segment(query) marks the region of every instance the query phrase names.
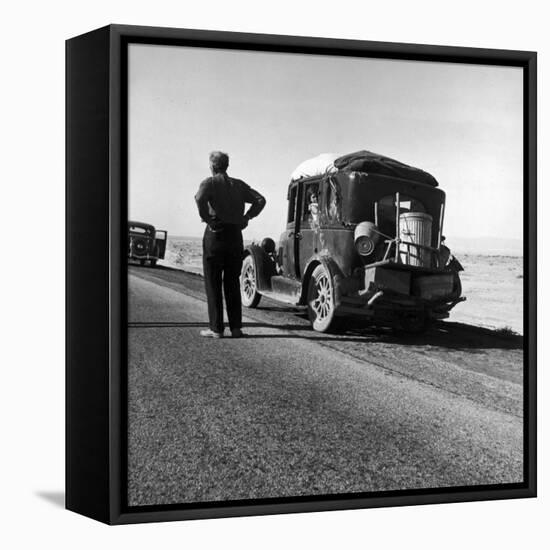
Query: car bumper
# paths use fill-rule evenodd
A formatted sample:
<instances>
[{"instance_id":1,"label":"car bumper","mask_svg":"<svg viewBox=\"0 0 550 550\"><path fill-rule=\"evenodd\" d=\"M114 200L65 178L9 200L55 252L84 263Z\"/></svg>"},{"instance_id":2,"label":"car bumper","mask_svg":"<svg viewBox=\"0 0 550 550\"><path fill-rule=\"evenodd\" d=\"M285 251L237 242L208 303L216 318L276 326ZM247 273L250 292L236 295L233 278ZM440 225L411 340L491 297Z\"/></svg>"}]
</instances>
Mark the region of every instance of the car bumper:
<instances>
[{"instance_id":1,"label":"car bumper","mask_svg":"<svg viewBox=\"0 0 550 550\"><path fill-rule=\"evenodd\" d=\"M356 314L370 317L377 316L391 316L395 313L399 314L415 311L422 311L432 318L441 319L449 316L449 311L458 303L466 299L460 296L460 287L457 273L440 271L422 272L403 269L394 269L379 266L372 268L366 268L355 277L341 280L340 290L336 293L338 297L336 314L341 315Z\"/></svg>"}]
</instances>

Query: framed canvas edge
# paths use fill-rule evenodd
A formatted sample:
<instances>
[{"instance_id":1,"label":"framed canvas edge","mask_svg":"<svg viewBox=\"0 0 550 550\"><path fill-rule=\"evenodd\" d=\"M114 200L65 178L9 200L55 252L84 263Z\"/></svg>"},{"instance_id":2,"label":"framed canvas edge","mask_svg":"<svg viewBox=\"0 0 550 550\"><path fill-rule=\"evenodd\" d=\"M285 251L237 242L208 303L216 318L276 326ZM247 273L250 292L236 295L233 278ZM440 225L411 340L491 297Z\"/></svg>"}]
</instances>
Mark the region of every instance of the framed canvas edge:
<instances>
[{"instance_id":1,"label":"framed canvas edge","mask_svg":"<svg viewBox=\"0 0 550 550\"><path fill-rule=\"evenodd\" d=\"M526 345L524 367L524 440L525 464L527 468L526 482L536 497L537 483L537 279L537 170L537 120L538 104L537 81L537 54L528 55L524 69L524 236L524 268L528 273L528 277L524 277L524 330ZM528 383L525 389L525 379Z\"/></svg>"},{"instance_id":2,"label":"framed canvas edge","mask_svg":"<svg viewBox=\"0 0 550 550\"><path fill-rule=\"evenodd\" d=\"M66 240L65 275L66 285L65 310L65 505L68 509L103 522L109 522L109 466L111 458L109 447L109 433L111 422L108 412L111 399L108 389L111 365L108 350L108 322L110 311L108 286L109 260L106 248L110 238L108 228L110 214L107 210L109 200L108 85L109 55L108 38L110 30L105 27L88 33L85 38L67 41L65 50L66 68L66 96L65 233ZM80 254L84 247L86 255Z\"/></svg>"},{"instance_id":3,"label":"framed canvas edge","mask_svg":"<svg viewBox=\"0 0 550 550\"><path fill-rule=\"evenodd\" d=\"M512 489L503 488L474 491L461 491L445 493L438 490L425 494L401 496L400 495L363 497L311 499L300 502L286 502L270 504L230 504L213 507L207 507L197 506L184 509L156 510L151 511L143 510L138 511L122 512L119 516L112 518L112 525L203 519L212 519L228 517L237 517L300 513L309 513L339 511L388 507L398 507L416 505L427 505L460 503L536 497L536 492L528 488L521 487Z\"/></svg>"},{"instance_id":4,"label":"framed canvas edge","mask_svg":"<svg viewBox=\"0 0 550 550\"><path fill-rule=\"evenodd\" d=\"M353 509L532 497L536 497L536 289L536 238L536 52L440 46L301 37L118 25L110 25L109 110L109 221L109 267L109 518L108 523L116 524L208 518ZM126 86L123 47L134 42L168 44L208 44L212 47L225 47L229 44L236 49L251 49L333 54L346 56L358 54L363 56L451 62L505 65L522 67L524 71L525 108L524 113L524 244L527 253L523 258L530 277L524 278L525 300L524 317L527 346L524 370L528 389L525 393L525 483L508 489L498 486L477 490L472 487L447 490L435 489L427 494L415 494L365 497L355 496L319 499L313 498L300 502L218 504L192 507L175 506L169 510L133 510L125 505L125 476L127 471L124 457L125 417L124 348L126 344L126 332L123 326L126 285L122 232L126 222L126 172L124 135Z\"/></svg>"},{"instance_id":5,"label":"framed canvas edge","mask_svg":"<svg viewBox=\"0 0 550 550\"><path fill-rule=\"evenodd\" d=\"M525 50L515 50L473 47L422 44L304 36L250 33L228 31L110 24L112 37L125 42L183 45L187 44L196 45L200 42L209 47L239 49L252 49L258 51L272 51L296 53L314 53L353 56L356 52L359 56L422 60L432 60L437 55L437 62L472 63L495 64L514 66L525 66L537 56L536 52Z\"/></svg>"}]
</instances>

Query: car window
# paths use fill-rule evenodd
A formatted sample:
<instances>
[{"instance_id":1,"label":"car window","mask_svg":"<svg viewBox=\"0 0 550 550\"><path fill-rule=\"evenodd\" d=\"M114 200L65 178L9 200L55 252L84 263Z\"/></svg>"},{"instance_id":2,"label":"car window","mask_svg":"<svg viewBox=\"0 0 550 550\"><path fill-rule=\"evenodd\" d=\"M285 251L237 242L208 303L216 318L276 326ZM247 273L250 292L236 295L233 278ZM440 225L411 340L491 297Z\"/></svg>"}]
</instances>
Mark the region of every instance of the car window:
<instances>
[{"instance_id":1,"label":"car window","mask_svg":"<svg viewBox=\"0 0 550 550\"><path fill-rule=\"evenodd\" d=\"M293 223L295 220L296 198L297 196L297 186L294 186L289 189L288 202L288 214L287 223Z\"/></svg>"},{"instance_id":2,"label":"car window","mask_svg":"<svg viewBox=\"0 0 550 550\"><path fill-rule=\"evenodd\" d=\"M318 221L319 195L319 183L311 183L304 185L302 208L301 218L303 221L316 222Z\"/></svg>"},{"instance_id":3,"label":"car window","mask_svg":"<svg viewBox=\"0 0 550 550\"><path fill-rule=\"evenodd\" d=\"M138 226L130 226L129 229L130 232L134 233L143 234L147 234L148 232L145 228Z\"/></svg>"},{"instance_id":4,"label":"car window","mask_svg":"<svg viewBox=\"0 0 550 550\"><path fill-rule=\"evenodd\" d=\"M341 195L339 186L336 180L331 177L328 181L327 190L326 211L329 221L337 223L341 221Z\"/></svg>"}]
</instances>

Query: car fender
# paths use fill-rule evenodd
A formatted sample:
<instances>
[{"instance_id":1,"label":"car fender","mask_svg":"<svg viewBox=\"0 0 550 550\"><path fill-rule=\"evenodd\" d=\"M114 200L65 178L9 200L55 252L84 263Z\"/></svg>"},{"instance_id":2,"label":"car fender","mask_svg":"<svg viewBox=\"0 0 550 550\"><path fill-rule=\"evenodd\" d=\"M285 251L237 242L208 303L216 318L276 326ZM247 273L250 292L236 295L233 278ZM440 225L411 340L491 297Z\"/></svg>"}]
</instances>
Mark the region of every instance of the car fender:
<instances>
[{"instance_id":1,"label":"car fender","mask_svg":"<svg viewBox=\"0 0 550 550\"><path fill-rule=\"evenodd\" d=\"M301 304L305 305L307 301L307 290L311 276L315 268L320 264L324 266L330 274L333 283L334 299L336 309L341 303L341 282L344 277L342 272L334 260L328 256L320 255L313 255L308 261L306 265L302 279L302 287L300 301Z\"/></svg>"},{"instance_id":2,"label":"car fender","mask_svg":"<svg viewBox=\"0 0 550 550\"><path fill-rule=\"evenodd\" d=\"M259 245L253 243L245 248L243 257L252 256L254 263L257 280L256 282L257 290L261 292L262 290L266 291L271 290L271 277L276 274L276 267L273 260L270 257Z\"/></svg>"}]
</instances>

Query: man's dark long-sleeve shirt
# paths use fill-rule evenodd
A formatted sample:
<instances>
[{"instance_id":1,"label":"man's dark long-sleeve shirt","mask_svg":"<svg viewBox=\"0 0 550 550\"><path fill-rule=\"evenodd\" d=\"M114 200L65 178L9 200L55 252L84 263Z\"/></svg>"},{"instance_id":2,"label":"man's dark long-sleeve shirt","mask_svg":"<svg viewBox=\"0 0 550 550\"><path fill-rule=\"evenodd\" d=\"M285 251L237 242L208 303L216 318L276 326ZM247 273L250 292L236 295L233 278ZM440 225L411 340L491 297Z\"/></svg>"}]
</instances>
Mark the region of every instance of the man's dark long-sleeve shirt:
<instances>
[{"instance_id":1,"label":"man's dark long-sleeve shirt","mask_svg":"<svg viewBox=\"0 0 550 550\"><path fill-rule=\"evenodd\" d=\"M195 197L198 207L200 216L206 223L221 222L227 224L241 225L245 224L244 211L246 203L252 204L245 216L249 219L253 218L259 214L264 207L266 202L264 197L241 180L227 176L227 174L217 174L202 181Z\"/></svg>"}]
</instances>

